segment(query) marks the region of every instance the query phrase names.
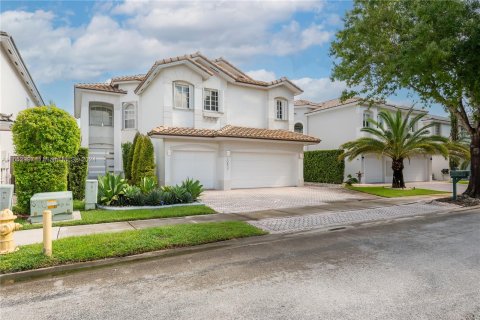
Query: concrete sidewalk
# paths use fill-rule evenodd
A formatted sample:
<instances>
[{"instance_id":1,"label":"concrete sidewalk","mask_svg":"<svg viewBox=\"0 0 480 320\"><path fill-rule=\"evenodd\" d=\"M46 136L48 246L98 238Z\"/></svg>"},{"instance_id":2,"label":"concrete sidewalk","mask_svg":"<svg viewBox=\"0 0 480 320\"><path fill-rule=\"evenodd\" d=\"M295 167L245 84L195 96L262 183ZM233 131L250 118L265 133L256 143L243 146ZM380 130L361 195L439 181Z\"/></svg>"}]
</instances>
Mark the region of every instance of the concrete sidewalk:
<instances>
[{"instance_id":1,"label":"concrete sidewalk","mask_svg":"<svg viewBox=\"0 0 480 320\"><path fill-rule=\"evenodd\" d=\"M382 219L387 218L390 213L393 216L399 216L398 210L414 210L415 206L405 206L411 204L424 204L438 198L438 196L426 197L387 198L382 198L361 200L351 201L353 200L339 201L324 205L261 211L246 213L222 213L182 217L176 218L165 218L107 223L61 227L53 227L53 240L67 237L101 233L118 232L129 230L135 230L168 225L211 222L236 221L260 221L265 220L271 223L273 219L281 219L308 216L308 217L321 215L330 216L340 212L344 213L348 212L355 216L358 211L390 207L387 214L383 215ZM42 242L42 229L31 229L33 230L18 231L14 233L14 238L17 245L24 245ZM261 223L251 223L260 226L264 225Z\"/></svg>"}]
</instances>

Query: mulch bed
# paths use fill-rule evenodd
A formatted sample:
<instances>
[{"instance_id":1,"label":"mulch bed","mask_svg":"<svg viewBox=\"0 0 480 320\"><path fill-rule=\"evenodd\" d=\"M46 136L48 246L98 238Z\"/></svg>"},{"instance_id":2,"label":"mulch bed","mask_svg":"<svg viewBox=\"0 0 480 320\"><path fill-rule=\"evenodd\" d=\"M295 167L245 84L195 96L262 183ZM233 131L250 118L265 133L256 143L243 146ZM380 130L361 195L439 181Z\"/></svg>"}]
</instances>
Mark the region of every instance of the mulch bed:
<instances>
[{"instance_id":1,"label":"mulch bed","mask_svg":"<svg viewBox=\"0 0 480 320\"><path fill-rule=\"evenodd\" d=\"M472 198L468 196L464 195L458 195L456 200L453 200L452 197L437 199L436 200L436 201L448 203L458 205L464 207L468 207L480 205L480 199L476 198Z\"/></svg>"}]
</instances>

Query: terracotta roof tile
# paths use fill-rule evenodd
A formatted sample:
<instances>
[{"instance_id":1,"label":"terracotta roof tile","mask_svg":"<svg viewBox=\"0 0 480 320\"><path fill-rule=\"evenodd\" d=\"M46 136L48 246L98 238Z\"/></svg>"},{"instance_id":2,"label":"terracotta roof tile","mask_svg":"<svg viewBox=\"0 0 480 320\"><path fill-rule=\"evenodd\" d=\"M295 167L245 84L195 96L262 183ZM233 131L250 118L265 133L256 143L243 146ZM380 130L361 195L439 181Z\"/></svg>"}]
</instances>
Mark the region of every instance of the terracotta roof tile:
<instances>
[{"instance_id":1,"label":"terracotta roof tile","mask_svg":"<svg viewBox=\"0 0 480 320\"><path fill-rule=\"evenodd\" d=\"M146 74L137 74L139 75L134 75L120 76L112 78L111 82L131 81L141 81L144 79L145 75Z\"/></svg>"},{"instance_id":2,"label":"terracotta roof tile","mask_svg":"<svg viewBox=\"0 0 480 320\"><path fill-rule=\"evenodd\" d=\"M320 139L298 133L285 130L277 130L242 127L228 125L219 130L200 129L177 127L165 127L163 126L155 128L149 132L149 135L183 136L200 137L210 137L208 138L223 137L239 138L273 140L290 141L300 142L319 143Z\"/></svg>"},{"instance_id":3,"label":"terracotta roof tile","mask_svg":"<svg viewBox=\"0 0 480 320\"><path fill-rule=\"evenodd\" d=\"M86 83L84 84L77 84L76 83L75 88L91 90L102 91L116 93L126 94L128 92L127 91L120 89L116 86L112 86L111 84L101 83Z\"/></svg>"}]
</instances>

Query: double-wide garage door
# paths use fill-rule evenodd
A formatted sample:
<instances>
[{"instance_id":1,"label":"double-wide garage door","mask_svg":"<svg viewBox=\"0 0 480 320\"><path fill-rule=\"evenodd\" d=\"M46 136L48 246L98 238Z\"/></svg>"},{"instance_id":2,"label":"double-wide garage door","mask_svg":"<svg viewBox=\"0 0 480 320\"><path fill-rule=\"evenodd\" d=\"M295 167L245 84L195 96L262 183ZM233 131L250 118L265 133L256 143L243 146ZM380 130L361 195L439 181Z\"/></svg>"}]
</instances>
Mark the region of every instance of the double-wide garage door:
<instances>
[{"instance_id":1,"label":"double-wide garage door","mask_svg":"<svg viewBox=\"0 0 480 320\"><path fill-rule=\"evenodd\" d=\"M231 188L283 187L284 186L295 186L297 183L297 176L298 166L296 162L296 154L290 153L274 153L268 154L253 152L232 152L229 165L230 167ZM206 189L213 189L217 187L215 182L221 178L216 176L222 174L221 170L217 170L217 156L215 152L201 151L174 151L172 154L171 176L173 184L179 184L187 178L198 179Z\"/></svg>"},{"instance_id":2,"label":"double-wide garage door","mask_svg":"<svg viewBox=\"0 0 480 320\"><path fill-rule=\"evenodd\" d=\"M269 187L296 186L297 167L295 164L295 156L291 154L276 153L268 154L249 152L232 152L231 161L231 188L246 188Z\"/></svg>"}]
</instances>

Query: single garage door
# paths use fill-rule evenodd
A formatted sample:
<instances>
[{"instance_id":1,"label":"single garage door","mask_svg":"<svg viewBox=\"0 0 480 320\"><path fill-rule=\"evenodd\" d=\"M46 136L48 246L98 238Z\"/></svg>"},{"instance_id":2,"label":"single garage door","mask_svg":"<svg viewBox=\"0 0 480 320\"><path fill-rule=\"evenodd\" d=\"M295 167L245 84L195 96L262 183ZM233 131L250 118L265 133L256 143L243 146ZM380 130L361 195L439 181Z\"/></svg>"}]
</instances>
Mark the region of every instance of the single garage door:
<instances>
[{"instance_id":1,"label":"single garage door","mask_svg":"<svg viewBox=\"0 0 480 320\"><path fill-rule=\"evenodd\" d=\"M427 181L427 174L428 170L427 163L428 159L422 158L413 158L409 160L407 159L404 160L404 168L403 173L405 182L420 182ZM393 177L393 172L391 168L392 162L389 158L386 161L386 173L385 182L390 183Z\"/></svg>"},{"instance_id":2,"label":"single garage door","mask_svg":"<svg viewBox=\"0 0 480 320\"><path fill-rule=\"evenodd\" d=\"M205 189L215 189L215 179L216 157L215 152L195 151L172 151L172 178L173 184L179 184L183 181L188 178L199 180Z\"/></svg>"},{"instance_id":3,"label":"single garage door","mask_svg":"<svg viewBox=\"0 0 480 320\"><path fill-rule=\"evenodd\" d=\"M298 168L296 164L296 159L294 154L266 154L247 152L232 152L231 183L232 188L246 188L269 187L295 186L297 183L297 172Z\"/></svg>"},{"instance_id":4,"label":"single garage door","mask_svg":"<svg viewBox=\"0 0 480 320\"><path fill-rule=\"evenodd\" d=\"M404 160L404 179L406 182L427 181L427 159L423 158L412 158L409 162L408 158Z\"/></svg>"}]
</instances>

